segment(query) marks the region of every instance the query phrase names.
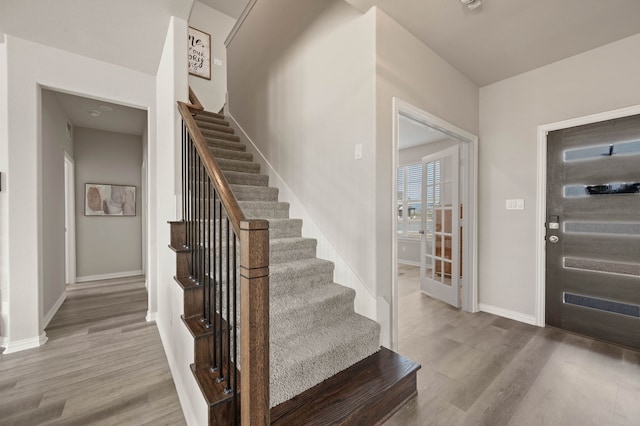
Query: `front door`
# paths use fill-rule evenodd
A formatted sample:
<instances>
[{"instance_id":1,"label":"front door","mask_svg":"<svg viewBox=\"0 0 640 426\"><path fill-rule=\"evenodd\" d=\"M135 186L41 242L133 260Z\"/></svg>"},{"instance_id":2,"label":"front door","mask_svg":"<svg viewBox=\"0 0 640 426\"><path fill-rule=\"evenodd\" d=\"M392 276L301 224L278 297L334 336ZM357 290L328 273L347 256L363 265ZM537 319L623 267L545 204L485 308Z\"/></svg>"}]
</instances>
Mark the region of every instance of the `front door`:
<instances>
[{"instance_id":1,"label":"front door","mask_svg":"<svg viewBox=\"0 0 640 426\"><path fill-rule=\"evenodd\" d=\"M604 340L640 349L640 116L635 116L550 132L547 138L546 284L546 324Z\"/></svg>"},{"instance_id":2,"label":"front door","mask_svg":"<svg viewBox=\"0 0 640 426\"><path fill-rule=\"evenodd\" d=\"M423 206L421 240L421 289L429 295L457 307L460 307L460 294L459 290L460 266L459 187L459 150L458 145L423 158Z\"/></svg>"}]
</instances>

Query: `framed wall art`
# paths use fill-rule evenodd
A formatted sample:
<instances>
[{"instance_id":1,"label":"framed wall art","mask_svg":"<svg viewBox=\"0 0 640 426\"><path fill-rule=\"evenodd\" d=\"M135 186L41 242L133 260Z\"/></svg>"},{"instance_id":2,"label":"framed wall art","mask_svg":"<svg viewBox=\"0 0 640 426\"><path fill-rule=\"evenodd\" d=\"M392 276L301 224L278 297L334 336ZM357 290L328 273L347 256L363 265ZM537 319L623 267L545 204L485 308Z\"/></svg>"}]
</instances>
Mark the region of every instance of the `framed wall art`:
<instances>
[{"instance_id":1,"label":"framed wall art","mask_svg":"<svg viewBox=\"0 0 640 426\"><path fill-rule=\"evenodd\" d=\"M189 74L211 80L211 36L204 32L191 27L188 28L188 64Z\"/></svg>"},{"instance_id":2,"label":"framed wall art","mask_svg":"<svg viewBox=\"0 0 640 426\"><path fill-rule=\"evenodd\" d=\"M136 216L136 186L85 183L85 216Z\"/></svg>"}]
</instances>

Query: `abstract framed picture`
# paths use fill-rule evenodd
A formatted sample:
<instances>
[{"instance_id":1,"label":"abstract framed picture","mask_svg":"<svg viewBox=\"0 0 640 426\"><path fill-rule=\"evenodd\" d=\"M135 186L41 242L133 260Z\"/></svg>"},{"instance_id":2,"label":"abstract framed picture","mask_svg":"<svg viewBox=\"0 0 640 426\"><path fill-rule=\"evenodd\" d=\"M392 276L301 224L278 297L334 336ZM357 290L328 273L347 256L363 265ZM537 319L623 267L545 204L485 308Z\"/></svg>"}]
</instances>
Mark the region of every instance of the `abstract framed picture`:
<instances>
[{"instance_id":1,"label":"abstract framed picture","mask_svg":"<svg viewBox=\"0 0 640 426\"><path fill-rule=\"evenodd\" d=\"M135 216L136 212L135 208L136 204L136 186L121 185L103 184L85 183L85 216Z\"/></svg>"},{"instance_id":2,"label":"abstract framed picture","mask_svg":"<svg viewBox=\"0 0 640 426\"><path fill-rule=\"evenodd\" d=\"M211 36L207 33L191 27L188 28L188 66L189 74L210 80L211 78Z\"/></svg>"}]
</instances>

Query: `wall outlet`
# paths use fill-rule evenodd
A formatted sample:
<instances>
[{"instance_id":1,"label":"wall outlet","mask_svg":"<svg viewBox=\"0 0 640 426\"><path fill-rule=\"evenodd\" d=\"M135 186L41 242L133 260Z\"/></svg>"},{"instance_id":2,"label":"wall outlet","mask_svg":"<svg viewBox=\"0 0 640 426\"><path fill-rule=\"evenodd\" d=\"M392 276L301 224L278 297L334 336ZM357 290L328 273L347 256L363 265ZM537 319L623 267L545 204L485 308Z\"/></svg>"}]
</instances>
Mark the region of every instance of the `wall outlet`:
<instances>
[{"instance_id":1,"label":"wall outlet","mask_svg":"<svg viewBox=\"0 0 640 426\"><path fill-rule=\"evenodd\" d=\"M506 209L509 210L524 210L524 199L507 199L506 202Z\"/></svg>"},{"instance_id":2,"label":"wall outlet","mask_svg":"<svg viewBox=\"0 0 640 426\"><path fill-rule=\"evenodd\" d=\"M356 144L355 147L355 160L362 159L362 144Z\"/></svg>"}]
</instances>

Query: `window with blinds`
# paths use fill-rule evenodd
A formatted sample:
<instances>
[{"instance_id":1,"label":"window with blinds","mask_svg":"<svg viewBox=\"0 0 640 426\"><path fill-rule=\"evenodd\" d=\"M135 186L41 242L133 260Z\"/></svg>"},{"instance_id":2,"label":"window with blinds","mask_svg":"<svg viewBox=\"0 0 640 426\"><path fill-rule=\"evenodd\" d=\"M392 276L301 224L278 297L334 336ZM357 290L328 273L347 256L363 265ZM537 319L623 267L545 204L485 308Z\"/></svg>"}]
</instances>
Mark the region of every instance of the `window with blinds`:
<instances>
[{"instance_id":1,"label":"window with blinds","mask_svg":"<svg viewBox=\"0 0 640 426\"><path fill-rule=\"evenodd\" d=\"M423 167L422 163L418 163L398 167L397 172L397 222L398 236L412 238L419 238L422 218L422 187Z\"/></svg>"}]
</instances>

